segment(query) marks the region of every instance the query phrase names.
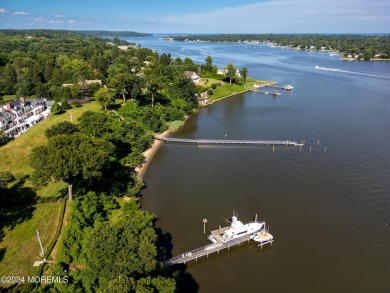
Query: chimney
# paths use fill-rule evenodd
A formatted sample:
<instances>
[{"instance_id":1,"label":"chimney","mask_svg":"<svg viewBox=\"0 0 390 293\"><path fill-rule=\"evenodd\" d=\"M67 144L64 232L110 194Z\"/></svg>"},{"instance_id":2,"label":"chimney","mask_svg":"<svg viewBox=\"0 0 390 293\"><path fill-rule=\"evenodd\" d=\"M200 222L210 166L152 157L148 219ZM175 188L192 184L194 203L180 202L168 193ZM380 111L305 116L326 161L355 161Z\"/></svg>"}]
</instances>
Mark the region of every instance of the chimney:
<instances>
[{"instance_id":1,"label":"chimney","mask_svg":"<svg viewBox=\"0 0 390 293\"><path fill-rule=\"evenodd\" d=\"M23 103L25 103L25 98L23 97L19 97L19 101Z\"/></svg>"},{"instance_id":2,"label":"chimney","mask_svg":"<svg viewBox=\"0 0 390 293\"><path fill-rule=\"evenodd\" d=\"M12 112L11 102L10 104L9 101L6 105L6 109L7 108L6 110L9 112Z\"/></svg>"}]
</instances>

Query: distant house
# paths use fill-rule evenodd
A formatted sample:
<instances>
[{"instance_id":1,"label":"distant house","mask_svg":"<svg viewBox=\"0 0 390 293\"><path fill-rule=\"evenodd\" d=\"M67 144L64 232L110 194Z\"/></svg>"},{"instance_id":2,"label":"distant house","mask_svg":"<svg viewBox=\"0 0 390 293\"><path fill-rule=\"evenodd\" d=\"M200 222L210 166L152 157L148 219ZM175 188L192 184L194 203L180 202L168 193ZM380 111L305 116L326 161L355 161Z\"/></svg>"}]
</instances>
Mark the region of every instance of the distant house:
<instances>
[{"instance_id":1,"label":"distant house","mask_svg":"<svg viewBox=\"0 0 390 293\"><path fill-rule=\"evenodd\" d=\"M223 75L227 73L227 70L224 68L218 68L217 73L218 74Z\"/></svg>"},{"instance_id":2,"label":"distant house","mask_svg":"<svg viewBox=\"0 0 390 293\"><path fill-rule=\"evenodd\" d=\"M102 81L97 79L95 80L86 80L78 82L79 85L82 85L84 83L88 85L93 84L97 84L102 85ZM68 84L63 84L61 85L65 87L72 86L74 85L72 83Z\"/></svg>"},{"instance_id":3,"label":"distant house","mask_svg":"<svg viewBox=\"0 0 390 293\"><path fill-rule=\"evenodd\" d=\"M217 73L217 74L224 75L228 73L226 72L228 72L226 68L218 68ZM236 76L240 77L241 75L239 70L237 68L236 72Z\"/></svg>"},{"instance_id":4,"label":"distant house","mask_svg":"<svg viewBox=\"0 0 390 293\"><path fill-rule=\"evenodd\" d=\"M200 80L200 76L195 73L196 72L190 71L185 71L184 73L187 77L191 78L194 83L198 83Z\"/></svg>"},{"instance_id":5,"label":"distant house","mask_svg":"<svg viewBox=\"0 0 390 293\"><path fill-rule=\"evenodd\" d=\"M26 131L26 130L45 119L50 113L50 109L46 103L46 99L42 98L35 99L31 100L27 100L23 96L13 101L9 102L4 105L0 105L0 129L4 131L8 137L15 137Z\"/></svg>"},{"instance_id":6,"label":"distant house","mask_svg":"<svg viewBox=\"0 0 390 293\"><path fill-rule=\"evenodd\" d=\"M208 94L206 90L204 93L203 91L197 99L199 104L201 104L203 106L207 105L208 101Z\"/></svg>"},{"instance_id":7,"label":"distant house","mask_svg":"<svg viewBox=\"0 0 390 293\"><path fill-rule=\"evenodd\" d=\"M84 104L89 103L89 98L87 97L83 98L79 98L68 100L68 102L70 105L74 104L75 101L77 101L81 104Z\"/></svg>"}]
</instances>

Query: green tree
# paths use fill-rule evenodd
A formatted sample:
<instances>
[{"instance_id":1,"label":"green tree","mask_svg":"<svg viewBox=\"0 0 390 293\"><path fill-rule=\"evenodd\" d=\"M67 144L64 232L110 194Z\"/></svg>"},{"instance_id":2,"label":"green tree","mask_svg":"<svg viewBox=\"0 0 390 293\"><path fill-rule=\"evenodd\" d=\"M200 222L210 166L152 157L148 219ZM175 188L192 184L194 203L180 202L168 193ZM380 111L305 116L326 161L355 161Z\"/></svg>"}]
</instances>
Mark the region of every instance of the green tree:
<instances>
[{"instance_id":1,"label":"green tree","mask_svg":"<svg viewBox=\"0 0 390 293\"><path fill-rule=\"evenodd\" d=\"M79 123L79 128L81 132L87 135L100 138L108 131L106 124L107 120L107 116L104 114L91 111L85 111L78 119Z\"/></svg>"},{"instance_id":2,"label":"green tree","mask_svg":"<svg viewBox=\"0 0 390 293\"><path fill-rule=\"evenodd\" d=\"M154 216L144 211L129 211L122 215L120 220L113 224L106 222L97 224L85 240L85 254L88 280L90 284L98 284L98 289L105 291L108 287L116 293L119 288L124 292L161 292L160 290L167 292L174 292L175 288L175 284L174 280L160 276L156 277L151 277L156 269L156 258L157 252L155 244L157 236L153 227L153 222Z\"/></svg>"},{"instance_id":3,"label":"green tree","mask_svg":"<svg viewBox=\"0 0 390 293\"><path fill-rule=\"evenodd\" d=\"M69 103L65 100L61 102L62 109L64 110L68 110L72 108Z\"/></svg>"},{"instance_id":4,"label":"green tree","mask_svg":"<svg viewBox=\"0 0 390 293\"><path fill-rule=\"evenodd\" d=\"M14 94L15 92L15 86L17 82L17 77L16 72L12 64L8 63L4 68L1 75L0 80L0 94Z\"/></svg>"},{"instance_id":5,"label":"green tree","mask_svg":"<svg viewBox=\"0 0 390 293\"><path fill-rule=\"evenodd\" d=\"M237 69L236 68L232 63L229 63L227 66L227 77L229 77L230 85L232 81L233 76L234 77L235 77Z\"/></svg>"},{"instance_id":6,"label":"green tree","mask_svg":"<svg viewBox=\"0 0 390 293\"><path fill-rule=\"evenodd\" d=\"M115 93L113 89L109 88L100 88L95 94L96 99L100 104L105 111L107 111L107 107L111 104L113 103L115 97Z\"/></svg>"},{"instance_id":7,"label":"green tree","mask_svg":"<svg viewBox=\"0 0 390 293\"><path fill-rule=\"evenodd\" d=\"M205 60L206 64L204 65L212 67L213 65L213 61L211 56L210 55L206 57Z\"/></svg>"},{"instance_id":8,"label":"green tree","mask_svg":"<svg viewBox=\"0 0 390 293\"><path fill-rule=\"evenodd\" d=\"M136 100L139 95L141 94L142 90L143 80L139 77L135 75L135 76L132 77L131 81L131 85L130 92L132 99Z\"/></svg>"},{"instance_id":9,"label":"green tree","mask_svg":"<svg viewBox=\"0 0 390 293\"><path fill-rule=\"evenodd\" d=\"M146 81L145 85L149 94L149 98L151 99L151 104L153 108L154 106L154 101L155 95L160 88L160 84L158 78L154 76L149 76L147 80Z\"/></svg>"},{"instance_id":10,"label":"green tree","mask_svg":"<svg viewBox=\"0 0 390 293\"><path fill-rule=\"evenodd\" d=\"M248 73L248 68L245 67L241 69L240 73L244 81L245 84L246 82L246 81Z\"/></svg>"},{"instance_id":11,"label":"green tree","mask_svg":"<svg viewBox=\"0 0 390 293\"><path fill-rule=\"evenodd\" d=\"M93 178L99 178L102 174L101 169L108 164L110 155L113 151L113 146L106 141L95 139L77 132L70 135L59 135L51 137L47 145L38 147L33 150L30 159L30 164L34 170L32 177L33 182L37 186L45 186L52 179L59 181L61 180L67 183L68 187L69 200L72 201L73 197L72 188L74 182L88 179L91 183Z\"/></svg>"},{"instance_id":12,"label":"green tree","mask_svg":"<svg viewBox=\"0 0 390 293\"><path fill-rule=\"evenodd\" d=\"M78 127L74 124L70 122L66 121L62 121L64 122L60 122L54 125L45 131L45 134L47 138L51 138L52 136L65 134L66 135L70 135L74 133L79 131Z\"/></svg>"},{"instance_id":13,"label":"green tree","mask_svg":"<svg viewBox=\"0 0 390 293\"><path fill-rule=\"evenodd\" d=\"M0 145L5 143L7 142L9 138L3 130L0 130Z\"/></svg>"},{"instance_id":14,"label":"green tree","mask_svg":"<svg viewBox=\"0 0 390 293\"><path fill-rule=\"evenodd\" d=\"M60 114L62 113L62 109L60 104L56 103L50 108L51 113L56 114Z\"/></svg>"}]
</instances>

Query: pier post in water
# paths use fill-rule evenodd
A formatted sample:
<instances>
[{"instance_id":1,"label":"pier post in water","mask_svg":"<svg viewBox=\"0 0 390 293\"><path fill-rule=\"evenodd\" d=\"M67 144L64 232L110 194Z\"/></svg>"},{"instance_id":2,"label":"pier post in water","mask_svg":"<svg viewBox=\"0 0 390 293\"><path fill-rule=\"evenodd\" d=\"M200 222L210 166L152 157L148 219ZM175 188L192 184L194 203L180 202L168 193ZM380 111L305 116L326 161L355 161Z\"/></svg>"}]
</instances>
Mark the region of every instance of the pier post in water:
<instances>
[{"instance_id":1,"label":"pier post in water","mask_svg":"<svg viewBox=\"0 0 390 293\"><path fill-rule=\"evenodd\" d=\"M204 231L204 235L205 233L205 226L207 222L207 219L206 218L202 220L204 229L203 228Z\"/></svg>"}]
</instances>

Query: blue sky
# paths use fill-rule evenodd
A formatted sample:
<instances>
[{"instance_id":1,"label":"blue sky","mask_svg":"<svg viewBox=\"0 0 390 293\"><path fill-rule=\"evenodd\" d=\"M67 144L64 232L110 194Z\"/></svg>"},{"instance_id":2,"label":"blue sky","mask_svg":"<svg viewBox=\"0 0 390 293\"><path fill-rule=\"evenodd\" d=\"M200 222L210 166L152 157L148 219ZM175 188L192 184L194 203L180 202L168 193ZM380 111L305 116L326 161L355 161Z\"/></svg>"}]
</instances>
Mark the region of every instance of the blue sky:
<instances>
[{"instance_id":1,"label":"blue sky","mask_svg":"<svg viewBox=\"0 0 390 293\"><path fill-rule=\"evenodd\" d=\"M259 0L197 0L193 1L155 0L144 1L140 0L96 0L92 1L78 0L0 0L0 29L36 29L41 28L79 30L122 30L155 33L389 33L390 23L390 0Z\"/></svg>"}]
</instances>

